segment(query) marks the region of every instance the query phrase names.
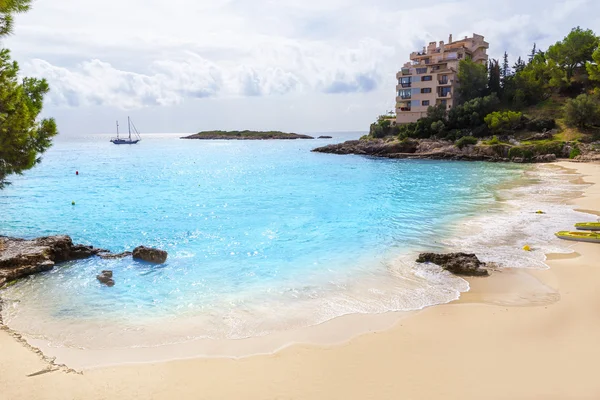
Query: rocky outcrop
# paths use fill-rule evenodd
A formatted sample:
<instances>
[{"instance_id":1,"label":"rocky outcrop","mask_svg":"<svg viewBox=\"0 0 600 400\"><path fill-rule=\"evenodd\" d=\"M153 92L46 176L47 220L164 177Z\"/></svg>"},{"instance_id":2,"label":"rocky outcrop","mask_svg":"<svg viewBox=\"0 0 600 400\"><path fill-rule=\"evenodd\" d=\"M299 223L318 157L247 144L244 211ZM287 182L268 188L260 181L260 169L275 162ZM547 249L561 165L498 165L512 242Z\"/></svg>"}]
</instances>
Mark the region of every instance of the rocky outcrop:
<instances>
[{"instance_id":1,"label":"rocky outcrop","mask_svg":"<svg viewBox=\"0 0 600 400\"><path fill-rule=\"evenodd\" d=\"M469 276L488 276L489 272L484 268L488 265L478 259L475 254L457 253L440 254L432 253L421 253L416 261L419 263L424 263L429 262L438 265L444 269L456 275Z\"/></svg>"},{"instance_id":2,"label":"rocky outcrop","mask_svg":"<svg viewBox=\"0 0 600 400\"><path fill-rule=\"evenodd\" d=\"M154 263L160 264L165 262L167 258L168 254L166 251L154 248L150 248L143 246L139 246L134 249L132 254L134 259L138 259L149 262Z\"/></svg>"},{"instance_id":3,"label":"rocky outcrop","mask_svg":"<svg viewBox=\"0 0 600 400\"><path fill-rule=\"evenodd\" d=\"M50 270L54 268L55 264L68 261L82 259L107 251L89 246L74 244L69 236L60 235L56 236L41 237L33 240L29 240L7 237L0 237L0 288L7 282L37 273Z\"/></svg>"},{"instance_id":4,"label":"rocky outcrop","mask_svg":"<svg viewBox=\"0 0 600 400\"><path fill-rule=\"evenodd\" d=\"M460 150L453 142L443 140L423 139L419 140L413 139L398 140L394 139L371 139L369 140L356 140L320 147L313 150L315 152L338 154L353 154L392 158L417 159L456 160L479 161L507 161L508 150L510 146L506 145L484 146L466 146Z\"/></svg>"},{"instance_id":5,"label":"rocky outcrop","mask_svg":"<svg viewBox=\"0 0 600 400\"><path fill-rule=\"evenodd\" d=\"M577 147L582 153L574 158L583 161L593 161L600 160L600 144L575 144L571 142L555 142L523 145L511 139L512 145L501 143L489 145L482 142L476 145L467 145L460 148L450 141L431 139L409 139L399 140L395 138L388 138L384 139L368 139L354 140L320 147L313 150L315 152L338 154L351 154L390 158L407 159L422 159L501 162L532 163L546 163L555 161L559 158L569 158L573 149Z\"/></svg>"},{"instance_id":6,"label":"rocky outcrop","mask_svg":"<svg viewBox=\"0 0 600 400\"><path fill-rule=\"evenodd\" d=\"M332 136L322 135L323 136L319 136L318 139L332 139Z\"/></svg>"},{"instance_id":7,"label":"rocky outcrop","mask_svg":"<svg viewBox=\"0 0 600 400\"><path fill-rule=\"evenodd\" d=\"M113 276L113 272L109 270L104 270L100 273L102 274L97 275L97 280L102 283L109 287L110 287L114 286L115 282L112 278Z\"/></svg>"},{"instance_id":8,"label":"rocky outcrop","mask_svg":"<svg viewBox=\"0 0 600 400\"><path fill-rule=\"evenodd\" d=\"M280 140L309 139L314 139L314 137L306 135L293 133L288 133L277 131L250 131L246 130L244 131L205 131L195 134L183 137L181 139L217 140L269 140L276 139Z\"/></svg>"}]
</instances>

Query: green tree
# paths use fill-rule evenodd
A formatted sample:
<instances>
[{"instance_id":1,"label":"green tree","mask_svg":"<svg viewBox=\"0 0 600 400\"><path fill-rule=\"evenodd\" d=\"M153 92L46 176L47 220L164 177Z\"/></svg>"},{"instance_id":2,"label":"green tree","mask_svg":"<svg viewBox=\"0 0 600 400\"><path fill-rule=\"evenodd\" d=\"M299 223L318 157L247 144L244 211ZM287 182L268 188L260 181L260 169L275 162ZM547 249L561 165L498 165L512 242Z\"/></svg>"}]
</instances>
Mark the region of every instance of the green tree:
<instances>
[{"instance_id":1,"label":"green tree","mask_svg":"<svg viewBox=\"0 0 600 400\"><path fill-rule=\"evenodd\" d=\"M529 63L531 63L532 62L534 58L537 53L536 43L534 43L532 50L529 56Z\"/></svg>"},{"instance_id":2,"label":"green tree","mask_svg":"<svg viewBox=\"0 0 600 400\"><path fill-rule=\"evenodd\" d=\"M593 97L586 94L583 94L574 99L569 99L564 106L565 122L570 126L574 126L582 128L595 125L600 123L600 104Z\"/></svg>"},{"instance_id":3,"label":"green tree","mask_svg":"<svg viewBox=\"0 0 600 400\"><path fill-rule=\"evenodd\" d=\"M484 95L486 90L488 81L486 67L485 65L475 63L469 59L460 60L458 74L458 82L459 80L458 93L460 102L465 102Z\"/></svg>"},{"instance_id":4,"label":"green tree","mask_svg":"<svg viewBox=\"0 0 600 400\"><path fill-rule=\"evenodd\" d=\"M589 76L589 79L593 81L600 81L600 47L593 53L592 58L593 62L587 62L586 67L587 72Z\"/></svg>"},{"instance_id":5,"label":"green tree","mask_svg":"<svg viewBox=\"0 0 600 400\"><path fill-rule=\"evenodd\" d=\"M57 133L57 128L54 119L45 119L37 120L42 110L44 95L48 93L49 87L45 79L27 78L19 79L19 68L17 63L11 60L9 50L3 48L0 52L0 188L7 184L6 177L11 174L19 174L40 162L39 155L48 149L51 145L51 140ZM29 8L29 0L0 0L0 36L4 36L10 33L12 28L12 14L25 11Z\"/></svg>"},{"instance_id":6,"label":"green tree","mask_svg":"<svg viewBox=\"0 0 600 400\"><path fill-rule=\"evenodd\" d=\"M526 64L522 59L520 56L513 67L513 68L515 72L516 73L520 72L525 68Z\"/></svg>"},{"instance_id":7,"label":"green tree","mask_svg":"<svg viewBox=\"0 0 600 400\"><path fill-rule=\"evenodd\" d=\"M501 69L498 60L493 59L489 63L488 74L489 72L488 87L490 92L499 94L501 91Z\"/></svg>"},{"instance_id":8,"label":"green tree","mask_svg":"<svg viewBox=\"0 0 600 400\"><path fill-rule=\"evenodd\" d=\"M7 35L12 32L13 24L13 14L18 13L25 12L29 10L30 6L30 0L0 0L0 37Z\"/></svg>"},{"instance_id":9,"label":"green tree","mask_svg":"<svg viewBox=\"0 0 600 400\"><path fill-rule=\"evenodd\" d=\"M484 120L490 130L496 133L501 133L507 131L513 131L519 128L522 124L522 113L518 112L508 111L502 112L494 112L487 115Z\"/></svg>"},{"instance_id":10,"label":"green tree","mask_svg":"<svg viewBox=\"0 0 600 400\"><path fill-rule=\"evenodd\" d=\"M579 27L572 29L570 33L563 39L550 47L547 52L547 58L557 64L561 69L565 71L567 81L569 82L573 76L574 72L577 67L585 66L587 62L591 61L593 53L598 47L600 40L592 30L584 30Z\"/></svg>"}]
</instances>

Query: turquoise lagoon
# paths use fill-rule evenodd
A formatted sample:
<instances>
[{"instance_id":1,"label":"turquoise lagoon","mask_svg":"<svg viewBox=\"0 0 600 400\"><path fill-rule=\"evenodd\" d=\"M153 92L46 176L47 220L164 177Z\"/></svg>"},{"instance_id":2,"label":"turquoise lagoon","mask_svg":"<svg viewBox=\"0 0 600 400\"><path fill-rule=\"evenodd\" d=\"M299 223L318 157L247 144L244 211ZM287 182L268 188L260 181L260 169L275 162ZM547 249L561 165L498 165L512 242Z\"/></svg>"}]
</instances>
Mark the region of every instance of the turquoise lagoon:
<instances>
[{"instance_id":1,"label":"turquoise lagoon","mask_svg":"<svg viewBox=\"0 0 600 400\"><path fill-rule=\"evenodd\" d=\"M455 300L469 284L433 266L414 265L414 253L425 250L442 250L454 224L495 208L498 190L523 176L524 167L487 163L395 160L311 153L312 148L332 142L325 140L261 141L216 141L180 140L177 135L146 135L137 146L114 146L105 135L59 138L38 167L17 178L0 195L0 234L27 238L55 234L69 234L75 241L121 253L142 244L166 249L170 255L165 265L152 265L127 259L117 260L88 259L57 267L53 271L26 279L4 291L4 321L30 337L48 341L51 345L84 348L152 346L198 339L239 339L318 324L345 314L412 310ZM94 277L103 269L114 270L115 287L101 286ZM356 138L360 134L335 134L333 142Z\"/></svg>"}]
</instances>

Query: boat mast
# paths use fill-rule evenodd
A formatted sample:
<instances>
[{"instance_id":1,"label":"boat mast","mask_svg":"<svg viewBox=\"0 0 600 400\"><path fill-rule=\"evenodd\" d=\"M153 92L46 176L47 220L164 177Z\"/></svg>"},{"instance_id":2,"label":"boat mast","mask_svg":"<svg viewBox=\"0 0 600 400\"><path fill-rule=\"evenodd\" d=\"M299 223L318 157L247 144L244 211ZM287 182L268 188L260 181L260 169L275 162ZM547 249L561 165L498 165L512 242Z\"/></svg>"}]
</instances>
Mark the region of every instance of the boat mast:
<instances>
[{"instance_id":1,"label":"boat mast","mask_svg":"<svg viewBox=\"0 0 600 400\"><path fill-rule=\"evenodd\" d=\"M116 121L117 131L117 139L119 139L119 125L118 121Z\"/></svg>"},{"instance_id":2,"label":"boat mast","mask_svg":"<svg viewBox=\"0 0 600 400\"><path fill-rule=\"evenodd\" d=\"M129 115L128 117L128 121L129 137L130 142L131 140L131 125Z\"/></svg>"}]
</instances>

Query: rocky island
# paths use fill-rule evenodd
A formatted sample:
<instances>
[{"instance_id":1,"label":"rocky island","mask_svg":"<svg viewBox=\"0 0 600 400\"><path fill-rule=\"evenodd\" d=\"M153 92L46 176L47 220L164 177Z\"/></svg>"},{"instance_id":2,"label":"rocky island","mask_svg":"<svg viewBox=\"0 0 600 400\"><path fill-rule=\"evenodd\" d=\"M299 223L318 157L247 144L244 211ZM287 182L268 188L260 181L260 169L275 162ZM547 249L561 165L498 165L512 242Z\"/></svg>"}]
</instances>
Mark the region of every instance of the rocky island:
<instances>
[{"instance_id":1,"label":"rocky island","mask_svg":"<svg viewBox=\"0 0 600 400\"><path fill-rule=\"evenodd\" d=\"M221 140L270 140L275 139L279 140L302 139L313 139L315 138L307 135L292 133L288 133L277 131L251 131L247 130L241 131L222 131L219 130L215 131L203 131L189 136L181 137L181 139Z\"/></svg>"}]
</instances>

